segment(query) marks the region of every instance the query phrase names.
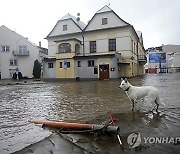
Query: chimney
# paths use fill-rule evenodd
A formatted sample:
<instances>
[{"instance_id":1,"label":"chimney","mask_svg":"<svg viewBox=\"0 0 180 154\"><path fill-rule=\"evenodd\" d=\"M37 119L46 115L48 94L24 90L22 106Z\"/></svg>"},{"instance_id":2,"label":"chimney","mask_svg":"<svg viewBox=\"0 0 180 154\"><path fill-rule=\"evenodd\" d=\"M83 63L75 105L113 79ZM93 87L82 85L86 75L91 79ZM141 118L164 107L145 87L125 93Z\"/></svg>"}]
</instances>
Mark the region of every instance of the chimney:
<instances>
[{"instance_id":1,"label":"chimney","mask_svg":"<svg viewBox=\"0 0 180 154\"><path fill-rule=\"evenodd\" d=\"M41 47L41 41L39 41L39 47Z\"/></svg>"}]
</instances>

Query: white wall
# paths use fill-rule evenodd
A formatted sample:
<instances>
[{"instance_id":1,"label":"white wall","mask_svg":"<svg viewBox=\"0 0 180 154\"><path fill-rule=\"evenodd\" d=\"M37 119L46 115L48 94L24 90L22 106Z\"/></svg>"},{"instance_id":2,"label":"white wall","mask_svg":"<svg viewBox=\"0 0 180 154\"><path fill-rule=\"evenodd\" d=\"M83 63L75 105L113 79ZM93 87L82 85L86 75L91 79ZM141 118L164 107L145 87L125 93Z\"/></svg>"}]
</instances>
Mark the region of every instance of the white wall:
<instances>
[{"instance_id":1,"label":"white wall","mask_svg":"<svg viewBox=\"0 0 180 154\"><path fill-rule=\"evenodd\" d=\"M96 46L97 52L95 53L105 53L109 52L109 47L108 40L114 38L116 38L116 51L121 52L127 51L126 56L129 54L132 49L132 41L131 36L132 34L126 29L118 29L114 30L110 30L95 32L91 32L91 34L86 34L85 37L85 53L90 53L90 41L96 41ZM131 56L130 54L129 56Z\"/></svg>"},{"instance_id":2,"label":"white wall","mask_svg":"<svg viewBox=\"0 0 180 154\"><path fill-rule=\"evenodd\" d=\"M57 52L56 49L56 44L53 39L48 39L48 57L55 57L56 56L55 53Z\"/></svg>"},{"instance_id":3,"label":"white wall","mask_svg":"<svg viewBox=\"0 0 180 154\"><path fill-rule=\"evenodd\" d=\"M53 79L56 78L56 61L48 61L50 62L47 61L43 63L43 77L44 79L53 78ZM53 68L48 68L48 63L53 63Z\"/></svg>"},{"instance_id":4,"label":"white wall","mask_svg":"<svg viewBox=\"0 0 180 154\"><path fill-rule=\"evenodd\" d=\"M177 55L173 55L170 59L169 57L169 64L170 66L168 67L180 67L180 55L179 54L175 54Z\"/></svg>"},{"instance_id":5,"label":"white wall","mask_svg":"<svg viewBox=\"0 0 180 154\"><path fill-rule=\"evenodd\" d=\"M56 26L55 26L53 30L49 36L56 36L66 34L74 33L81 32L80 28L70 19L62 21L60 21L58 22ZM67 25L67 30L63 31L63 25Z\"/></svg>"}]
</instances>

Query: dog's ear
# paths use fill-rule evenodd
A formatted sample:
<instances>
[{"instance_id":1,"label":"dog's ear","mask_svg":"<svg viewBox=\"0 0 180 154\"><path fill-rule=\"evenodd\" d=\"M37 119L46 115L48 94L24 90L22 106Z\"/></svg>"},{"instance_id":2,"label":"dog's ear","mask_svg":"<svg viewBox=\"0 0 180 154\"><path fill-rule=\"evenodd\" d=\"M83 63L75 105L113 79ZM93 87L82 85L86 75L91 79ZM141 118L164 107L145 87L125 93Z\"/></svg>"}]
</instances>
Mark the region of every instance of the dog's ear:
<instances>
[{"instance_id":1,"label":"dog's ear","mask_svg":"<svg viewBox=\"0 0 180 154\"><path fill-rule=\"evenodd\" d=\"M125 83L129 82L127 80L127 78L124 79Z\"/></svg>"},{"instance_id":2,"label":"dog's ear","mask_svg":"<svg viewBox=\"0 0 180 154\"><path fill-rule=\"evenodd\" d=\"M121 81L125 80L124 76L123 78L122 76Z\"/></svg>"}]
</instances>

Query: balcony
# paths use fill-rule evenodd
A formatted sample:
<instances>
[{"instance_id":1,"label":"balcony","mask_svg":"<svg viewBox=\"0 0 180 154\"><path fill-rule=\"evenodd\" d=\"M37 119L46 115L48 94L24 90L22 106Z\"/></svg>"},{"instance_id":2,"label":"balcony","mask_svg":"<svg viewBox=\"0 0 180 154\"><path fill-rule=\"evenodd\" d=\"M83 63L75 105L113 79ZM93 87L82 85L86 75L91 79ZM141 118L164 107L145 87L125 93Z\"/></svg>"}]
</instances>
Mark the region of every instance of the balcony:
<instances>
[{"instance_id":1,"label":"balcony","mask_svg":"<svg viewBox=\"0 0 180 154\"><path fill-rule=\"evenodd\" d=\"M118 64L129 64L130 63L127 58L121 56L118 58L117 59Z\"/></svg>"},{"instance_id":2,"label":"balcony","mask_svg":"<svg viewBox=\"0 0 180 154\"><path fill-rule=\"evenodd\" d=\"M29 56L29 51L28 50L20 51L22 52L13 50L12 53L14 56Z\"/></svg>"}]
</instances>

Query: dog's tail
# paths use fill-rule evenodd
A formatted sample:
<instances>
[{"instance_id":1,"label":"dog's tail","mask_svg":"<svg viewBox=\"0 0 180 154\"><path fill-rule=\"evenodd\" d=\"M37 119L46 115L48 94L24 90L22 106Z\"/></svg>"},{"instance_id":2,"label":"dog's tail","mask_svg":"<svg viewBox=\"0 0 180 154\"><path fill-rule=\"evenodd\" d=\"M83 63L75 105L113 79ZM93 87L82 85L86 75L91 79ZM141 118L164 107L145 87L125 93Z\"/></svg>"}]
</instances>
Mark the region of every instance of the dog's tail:
<instances>
[{"instance_id":1,"label":"dog's tail","mask_svg":"<svg viewBox=\"0 0 180 154\"><path fill-rule=\"evenodd\" d=\"M159 95L158 95L156 99L156 103L163 106L166 106L166 104L161 101Z\"/></svg>"}]
</instances>

